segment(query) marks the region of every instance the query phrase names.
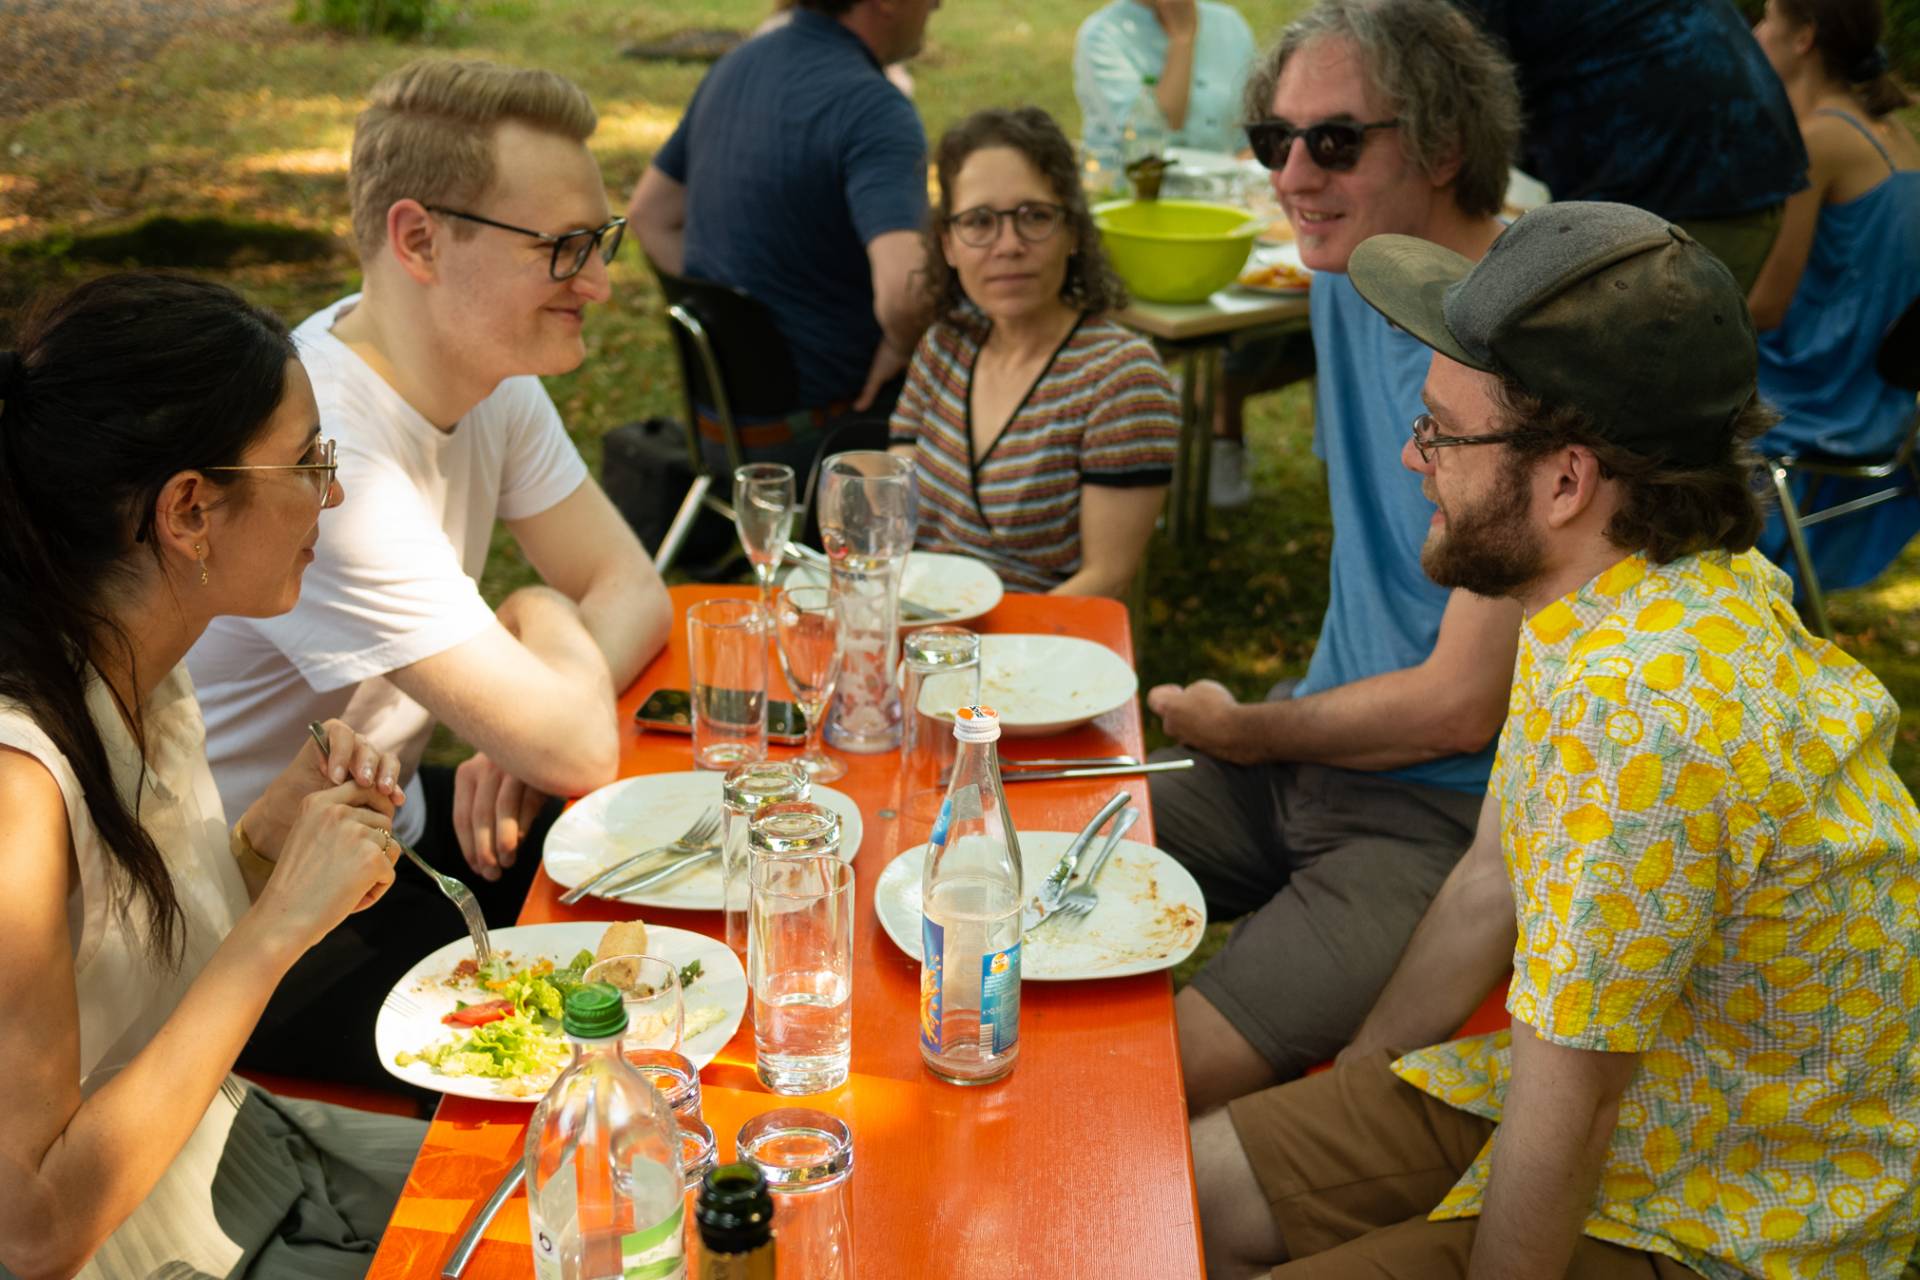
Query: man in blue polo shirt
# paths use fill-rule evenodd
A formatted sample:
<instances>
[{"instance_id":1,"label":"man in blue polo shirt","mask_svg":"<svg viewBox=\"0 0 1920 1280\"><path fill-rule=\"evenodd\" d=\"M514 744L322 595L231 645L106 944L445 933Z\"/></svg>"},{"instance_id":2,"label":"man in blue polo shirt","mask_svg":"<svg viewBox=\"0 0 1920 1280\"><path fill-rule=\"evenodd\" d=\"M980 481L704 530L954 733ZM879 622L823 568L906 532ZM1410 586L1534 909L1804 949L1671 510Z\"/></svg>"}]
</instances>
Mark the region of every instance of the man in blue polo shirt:
<instances>
[{"instance_id":1,"label":"man in blue polo shirt","mask_svg":"<svg viewBox=\"0 0 1920 1280\"><path fill-rule=\"evenodd\" d=\"M883 68L918 51L934 0L800 0L790 24L745 43L716 64L700 85L679 125L636 186L629 208L630 224L652 261L667 272L738 287L768 306L794 360L800 401L785 420L786 442L777 422L755 432L755 456L806 464L820 432L851 411L885 420L926 317L915 279L925 263L921 235L926 213L926 136L912 104L886 77Z\"/></svg>"},{"instance_id":2,"label":"man in blue polo shirt","mask_svg":"<svg viewBox=\"0 0 1920 1280\"><path fill-rule=\"evenodd\" d=\"M1148 704L1197 763L1191 772L1154 775L1151 790L1157 841L1196 875L1215 918L1242 916L1230 938L1175 1001L1188 1102L1195 1114L1329 1060L1359 1025L1427 906L1471 840L1507 703L1520 623L1517 606L1435 586L1421 568L1423 549L1443 518L1406 478L1398 456L1419 413L1429 352L1362 301L1344 274L1351 251L1375 233L1412 234L1478 260L1492 244L1520 119L1510 64L1447 0L1323 0L1289 27L1249 78L1250 140L1296 230L1304 262L1316 273L1309 303L1318 364L1314 448L1326 465L1334 533L1329 605L1307 675L1289 695L1243 705L1215 681L1151 689ZM1382 68L1400 68L1402 81L1382 84Z\"/></svg>"}]
</instances>

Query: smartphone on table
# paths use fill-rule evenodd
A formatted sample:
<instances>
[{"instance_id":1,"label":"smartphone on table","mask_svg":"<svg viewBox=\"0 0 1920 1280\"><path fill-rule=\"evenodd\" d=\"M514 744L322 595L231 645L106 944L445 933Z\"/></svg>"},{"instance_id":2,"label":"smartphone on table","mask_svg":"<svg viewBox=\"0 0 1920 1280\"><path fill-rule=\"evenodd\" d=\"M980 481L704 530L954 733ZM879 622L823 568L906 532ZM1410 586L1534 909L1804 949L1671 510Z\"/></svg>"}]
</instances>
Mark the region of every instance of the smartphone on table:
<instances>
[{"instance_id":1,"label":"smartphone on table","mask_svg":"<svg viewBox=\"0 0 1920 1280\"><path fill-rule=\"evenodd\" d=\"M687 734L692 732L691 694L685 689L660 689L651 694L635 712L635 720L642 728ZM804 717L797 705L791 702L770 700L768 704L768 739L782 745L805 745L806 726Z\"/></svg>"}]
</instances>

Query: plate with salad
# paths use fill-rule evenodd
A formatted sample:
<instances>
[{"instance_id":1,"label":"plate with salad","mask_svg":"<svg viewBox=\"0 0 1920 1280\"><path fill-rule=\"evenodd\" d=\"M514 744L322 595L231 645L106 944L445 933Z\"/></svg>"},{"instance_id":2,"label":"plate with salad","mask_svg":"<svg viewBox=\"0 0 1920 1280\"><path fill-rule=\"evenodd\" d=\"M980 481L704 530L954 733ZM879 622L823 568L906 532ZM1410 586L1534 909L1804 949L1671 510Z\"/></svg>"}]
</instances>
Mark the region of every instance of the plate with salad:
<instances>
[{"instance_id":1,"label":"plate with salad","mask_svg":"<svg viewBox=\"0 0 1920 1280\"><path fill-rule=\"evenodd\" d=\"M475 964L470 941L463 936L422 959L393 988L376 1016L376 1050L389 1073L411 1084L451 1095L503 1101L537 1101L571 1058L571 1048L559 1024L565 995L602 951L603 939L615 948L604 955L640 952L667 960L678 968L683 989L684 1023L681 1051L698 1069L713 1060L737 1030L749 999L746 978L738 959L724 942L691 931L631 922L556 922L491 930L494 959L484 968Z\"/></svg>"}]
</instances>

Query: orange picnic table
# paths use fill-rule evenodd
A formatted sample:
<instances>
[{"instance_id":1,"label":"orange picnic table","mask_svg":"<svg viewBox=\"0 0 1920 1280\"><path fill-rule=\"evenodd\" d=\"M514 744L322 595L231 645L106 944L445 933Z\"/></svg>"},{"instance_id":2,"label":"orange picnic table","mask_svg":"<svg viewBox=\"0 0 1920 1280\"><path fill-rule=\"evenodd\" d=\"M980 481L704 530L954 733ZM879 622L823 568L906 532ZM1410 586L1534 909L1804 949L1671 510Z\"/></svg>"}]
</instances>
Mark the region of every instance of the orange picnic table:
<instances>
[{"instance_id":1,"label":"orange picnic table","mask_svg":"<svg viewBox=\"0 0 1920 1280\"><path fill-rule=\"evenodd\" d=\"M717 1135L719 1159L730 1160L740 1124L760 1112L798 1102L842 1117L854 1133L853 1220L857 1274L863 1280L960 1277L1200 1277L1203 1269L1170 979L1166 973L1084 982L1027 983L1022 990L1021 1060L1009 1079L973 1089L943 1084L923 1069L917 1048L918 966L885 936L873 908L874 884L899 847L897 754L847 755L848 775L832 784L858 802L866 829L854 863L858 896L851 1079L838 1090L797 1100L772 1095L755 1077L752 1032L746 1023L703 1074L703 1116ZM369 1273L376 1280L437 1276L455 1241L520 1152L531 1106L451 1098L443 1099ZM669 647L621 698L622 777L689 769L689 739L634 728L630 714L653 689L688 686L683 611L700 599L750 594L751 588L696 585L672 588L676 617ZM1132 662L1131 636L1125 607L1110 600L1009 595L973 628L986 632L1072 635L1101 642ZM1146 807L1146 779L1110 777L1010 784L1008 804L1019 829L1077 831L1120 785ZM1138 704L1129 704L1076 731L1043 739L1002 739L1006 758L1140 754L1142 735ZM525 1194L516 1194L497 1215L464 1273L473 1280L525 1280L531 1273ZM556 886L541 872L520 917L522 923L640 917L641 909L597 899L562 907ZM647 908L646 920L721 936L720 914ZM1131 838L1152 841L1149 814Z\"/></svg>"}]
</instances>

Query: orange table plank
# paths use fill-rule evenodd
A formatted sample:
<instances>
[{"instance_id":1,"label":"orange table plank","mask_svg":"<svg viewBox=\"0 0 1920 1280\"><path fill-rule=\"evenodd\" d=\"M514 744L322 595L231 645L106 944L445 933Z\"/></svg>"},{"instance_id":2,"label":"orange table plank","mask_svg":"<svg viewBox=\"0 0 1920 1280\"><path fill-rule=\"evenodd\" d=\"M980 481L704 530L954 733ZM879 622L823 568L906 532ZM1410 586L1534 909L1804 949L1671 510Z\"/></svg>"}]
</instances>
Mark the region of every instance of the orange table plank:
<instances>
[{"instance_id":1,"label":"orange table plank","mask_svg":"<svg viewBox=\"0 0 1920 1280\"><path fill-rule=\"evenodd\" d=\"M833 785L856 799L866 826L855 862L858 902L851 1079L843 1088L799 1101L843 1117L855 1133L853 1228L861 1280L914 1277L1198 1277L1203 1269L1169 979L1165 973L1085 983L1026 983L1022 992L1021 1059L1009 1079L966 1089L939 1082L922 1067L917 1047L918 967L885 936L872 906L874 883L899 846L897 753L847 757L849 772ZM530 1107L450 1098L442 1103L369 1274L377 1279L436 1276L454 1240L519 1150ZM1132 661L1126 610L1114 601L1010 595L975 627L986 632L1077 635L1106 644ZM669 648L621 698L623 777L686 769L691 759L687 737L635 730L630 714L653 689L688 685L684 626L674 626ZM746 1024L703 1074L703 1110L725 1161L746 1118L792 1101L769 1093L754 1076L751 1030ZM1120 784L1145 808L1145 778L1029 782L1009 786L1009 807L1019 829L1076 831ZM1140 752L1140 711L1130 704L1077 731L1042 739L1002 739L1007 758ZM597 899L561 907L555 885L540 873L521 916L522 922L633 917L719 936L720 914L633 908ZM513 1198L496 1218L465 1273L474 1280L523 1280L531 1274L524 1195ZM675 586L676 618L698 599L749 593L749 588ZM1152 839L1148 814L1134 838Z\"/></svg>"}]
</instances>

